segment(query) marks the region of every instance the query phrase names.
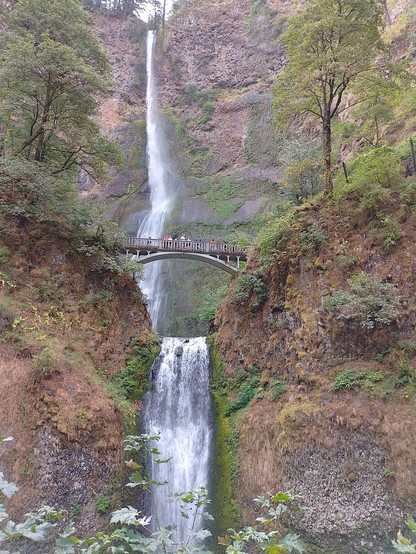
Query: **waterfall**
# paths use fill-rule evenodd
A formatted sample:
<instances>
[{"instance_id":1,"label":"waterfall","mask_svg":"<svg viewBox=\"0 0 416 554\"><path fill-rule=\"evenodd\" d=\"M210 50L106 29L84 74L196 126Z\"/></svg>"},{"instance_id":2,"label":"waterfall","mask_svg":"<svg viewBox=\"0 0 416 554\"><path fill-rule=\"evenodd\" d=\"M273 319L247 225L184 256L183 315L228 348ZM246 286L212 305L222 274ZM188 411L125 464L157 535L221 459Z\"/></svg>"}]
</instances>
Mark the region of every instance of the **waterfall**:
<instances>
[{"instance_id":1,"label":"waterfall","mask_svg":"<svg viewBox=\"0 0 416 554\"><path fill-rule=\"evenodd\" d=\"M176 529L175 539L180 542L187 538L192 527L196 531L202 523L181 517L178 505L167 500L168 491L180 493L208 485L208 470L211 436L211 402L209 392L209 355L205 338L182 339L178 338L164 338L160 355L151 369L152 385L144 400L144 430L151 435L160 433L160 440L156 446L164 458L171 458L170 463L154 464L151 477L157 481L168 481L167 487L155 487L154 494L153 521L154 528L175 525ZM170 171L161 122L158 112L153 60L156 37L155 32L149 31L147 42L147 146L150 194L150 208L138 231L138 236L160 238L166 231L164 227L174 202L174 180ZM146 277L140 286L149 300L149 308L154 328L158 329L158 323L163 317L161 302L164 294L161 266L164 262L154 262L146 266Z\"/></svg>"},{"instance_id":2,"label":"waterfall","mask_svg":"<svg viewBox=\"0 0 416 554\"><path fill-rule=\"evenodd\" d=\"M148 174L150 191L150 208L144 218L138 230L137 237L144 237L161 238L164 233L164 227L168 216L173 208L175 195L174 179L169 164L169 158L165 146L166 142L158 111L155 76L154 71L154 53L156 41L156 31L148 31L147 42L147 79L146 98L147 114L146 118ZM146 266L145 277L140 284L141 288L149 303L149 310L154 328L158 330L158 322L163 315L161 308L161 301L163 297L163 280L161 272L161 262L155 262Z\"/></svg>"},{"instance_id":3,"label":"waterfall","mask_svg":"<svg viewBox=\"0 0 416 554\"><path fill-rule=\"evenodd\" d=\"M182 542L190 534L193 521L180 516L177 503L168 501L167 497L173 492L185 492L200 486L207 486L211 437L211 405L209 393L209 354L205 338L182 339L178 338L164 338L160 357L155 365L158 369L154 377L152 390L147 396L145 404L146 431L152 435L160 434L160 440L156 446L164 458L171 458L170 463L154 464L152 470L152 478L160 482L168 482L168 486L156 487L154 494L158 523L162 527L173 524L177 528L175 539ZM195 525L197 530L200 526L201 522L197 521Z\"/></svg>"}]
</instances>

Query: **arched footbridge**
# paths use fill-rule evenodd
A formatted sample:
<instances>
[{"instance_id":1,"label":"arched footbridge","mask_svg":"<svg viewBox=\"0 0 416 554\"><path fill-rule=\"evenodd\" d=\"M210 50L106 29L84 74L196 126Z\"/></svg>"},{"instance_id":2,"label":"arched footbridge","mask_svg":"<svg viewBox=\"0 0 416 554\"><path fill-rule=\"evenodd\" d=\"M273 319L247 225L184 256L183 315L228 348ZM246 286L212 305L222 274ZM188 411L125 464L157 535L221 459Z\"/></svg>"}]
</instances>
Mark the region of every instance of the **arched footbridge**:
<instances>
[{"instance_id":1,"label":"arched footbridge","mask_svg":"<svg viewBox=\"0 0 416 554\"><path fill-rule=\"evenodd\" d=\"M170 259L181 259L194 260L210 264L233 275L239 274L240 262L247 260L248 248L229 245L224 242L202 241L173 239L169 240L148 238L129 237L125 239L124 244L126 255L134 254L134 259L143 264L149 263L154 261Z\"/></svg>"}]
</instances>

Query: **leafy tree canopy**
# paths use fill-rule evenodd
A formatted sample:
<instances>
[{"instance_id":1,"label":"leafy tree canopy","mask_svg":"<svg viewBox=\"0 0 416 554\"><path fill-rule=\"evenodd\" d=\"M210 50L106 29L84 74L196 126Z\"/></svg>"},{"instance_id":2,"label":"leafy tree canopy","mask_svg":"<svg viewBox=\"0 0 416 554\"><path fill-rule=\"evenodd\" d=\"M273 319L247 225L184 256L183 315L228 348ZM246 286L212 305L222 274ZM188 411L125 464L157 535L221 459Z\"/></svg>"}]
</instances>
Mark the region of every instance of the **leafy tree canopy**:
<instances>
[{"instance_id":1,"label":"leafy tree canopy","mask_svg":"<svg viewBox=\"0 0 416 554\"><path fill-rule=\"evenodd\" d=\"M97 110L97 97L107 90L108 64L105 56L88 25L88 16L78 0L47 0L20 0L8 15L2 17L8 29L1 39L0 68L0 135L3 154L22 154L28 159L47 163L55 174L78 166L97 170L104 159L116 159L116 151L112 145L100 136L97 124L91 119Z\"/></svg>"},{"instance_id":2,"label":"leafy tree canopy","mask_svg":"<svg viewBox=\"0 0 416 554\"><path fill-rule=\"evenodd\" d=\"M296 117L311 116L318 119L322 127L323 137L325 172L325 185L328 190L332 190L331 143L331 122L342 110L341 103L347 90L358 80L368 80L365 89L368 93L372 77L377 71L385 50L380 33L383 23L383 10L378 0L312 0L305 9L292 17L282 38L288 57L288 64L274 87L275 105L278 112L278 119L287 121Z\"/></svg>"}]
</instances>

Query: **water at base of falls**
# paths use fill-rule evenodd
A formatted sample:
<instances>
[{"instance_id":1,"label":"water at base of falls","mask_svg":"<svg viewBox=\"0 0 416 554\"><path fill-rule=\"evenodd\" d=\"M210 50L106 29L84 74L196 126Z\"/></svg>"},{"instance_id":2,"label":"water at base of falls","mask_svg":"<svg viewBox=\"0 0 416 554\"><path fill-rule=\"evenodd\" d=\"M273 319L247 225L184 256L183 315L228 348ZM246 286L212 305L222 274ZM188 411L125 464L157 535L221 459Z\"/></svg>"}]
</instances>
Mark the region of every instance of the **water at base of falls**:
<instances>
[{"instance_id":1,"label":"water at base of falls","mask_svg":"<svg viewBox=\"0 0 416 554\"><path fill-rule=\"evenodd\" d=\"M178 503L169 501L168 496L173 493L180 493L208 485L209 459L211 444L211 402L209 392L209 353L205 338L164 338L160 355L153 366L151 390L145 397L144 424L146 433L153 435L160 433L160 440L156 445L163 458L173 458L169 463L154 464L152 468L152 479L161 482L168 481L167 485L154 488L154 499L153 518L160 528L175 524L177 530L174 539L179 542L184 541L190 535L193 520L181 517ZM193 531L201 527L202 521L196 521Z\"/></svg>"}]
</instances>

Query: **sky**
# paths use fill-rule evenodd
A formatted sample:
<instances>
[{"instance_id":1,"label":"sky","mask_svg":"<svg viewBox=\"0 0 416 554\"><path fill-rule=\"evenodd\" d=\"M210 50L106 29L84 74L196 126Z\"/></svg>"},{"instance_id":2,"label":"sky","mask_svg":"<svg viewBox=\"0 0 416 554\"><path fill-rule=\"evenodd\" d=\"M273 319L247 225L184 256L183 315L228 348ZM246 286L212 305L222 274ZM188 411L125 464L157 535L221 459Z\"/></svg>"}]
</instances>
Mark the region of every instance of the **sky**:
<instances>
[{"instance_id":1,"label":"sky","mask_svg":"<svg viewBox=\"0 0 416 554\"><path fill-rule=\"evenodd\" d=\"M140 13L140 18L146 21L148 20L148 16L151 10L151 8L149 8ZM166 11L168 15L170 11L174 2L174 0L167 0L166 5Z\"/></svg>"}]
</instances>

